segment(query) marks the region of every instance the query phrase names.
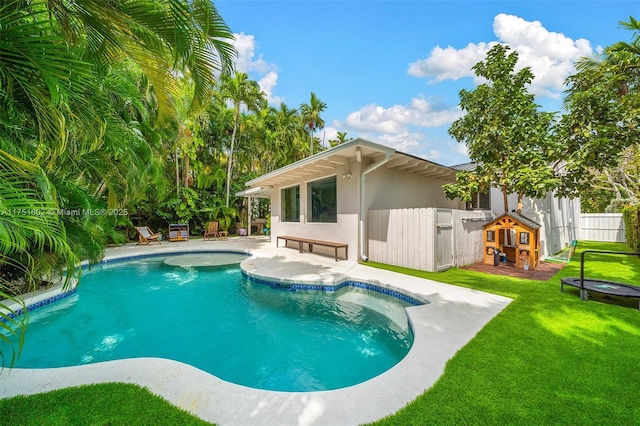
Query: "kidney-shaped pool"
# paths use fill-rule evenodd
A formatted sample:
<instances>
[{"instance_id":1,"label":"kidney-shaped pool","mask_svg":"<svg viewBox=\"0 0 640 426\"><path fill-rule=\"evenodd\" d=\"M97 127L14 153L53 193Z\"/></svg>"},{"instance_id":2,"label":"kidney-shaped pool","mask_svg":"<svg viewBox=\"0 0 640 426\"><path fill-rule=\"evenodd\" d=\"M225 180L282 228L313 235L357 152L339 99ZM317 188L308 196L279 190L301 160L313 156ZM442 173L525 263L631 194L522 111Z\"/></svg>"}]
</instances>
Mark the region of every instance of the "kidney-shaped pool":
<instances>
[{"instance_id":1,"label":"kidney-shaped pool","mask_svg":"<svg viewBox=\"0 0 640 426\"><path fill-rule=\"evenodd\" d=\"M243 275L237 261L227 265L210 266L217 262L206 262L195 268L175 255L101 265L83 273L82 281L75 294L31 312L22 354L15 367L24 368L44 368L80 365L110 360L143 357L161 357L186 363L233 383L261 389L285 391L311 391L337 389L363 382L384 372L399 362L409 352L413 339L405 310L410 304L397 298L351 286L345 286L336 291L283 291L251 280ZM212 253L207 258L224 255Z\"/></svg>"}]
</instances>

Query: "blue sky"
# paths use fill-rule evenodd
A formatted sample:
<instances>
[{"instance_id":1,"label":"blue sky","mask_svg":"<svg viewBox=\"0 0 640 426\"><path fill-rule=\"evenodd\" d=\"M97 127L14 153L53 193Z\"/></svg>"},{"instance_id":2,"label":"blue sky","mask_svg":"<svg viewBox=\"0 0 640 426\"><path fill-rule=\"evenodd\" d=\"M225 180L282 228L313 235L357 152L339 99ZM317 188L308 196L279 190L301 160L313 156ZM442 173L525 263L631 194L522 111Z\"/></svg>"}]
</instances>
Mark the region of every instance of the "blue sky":
<instances>
[{"instance_id":1,"label":"blue sky","mask_svg":"<svg viewBox=\"0 0 640 426\"><path fill-rule=\"evenodd\" d=\"M315 135L326 140L334 138L337 131L347 132L348 137L361 137L446 165L453 165L468 161L465 148L446 133L451 123L460 116L458 92L463 88L472 89L477 83L470 68L496 43L506 43L519 53L519 66L531 66L536 78L529 89L544 110L560 111L564 79L573 72L573 63L579 57L591 55L600 48L621 41L630 41L632 33L619 27L618 22L633 16L640 19L640 3L633 1L430 1L409 0L347 1L281 1L219 0L214 2L220 13L235 35L238 52L237 69L246 72L259 83L274 107L283 102L296 109L314 93L328 106L322 115L326 127Z\"/></svg>"}]
</instances>

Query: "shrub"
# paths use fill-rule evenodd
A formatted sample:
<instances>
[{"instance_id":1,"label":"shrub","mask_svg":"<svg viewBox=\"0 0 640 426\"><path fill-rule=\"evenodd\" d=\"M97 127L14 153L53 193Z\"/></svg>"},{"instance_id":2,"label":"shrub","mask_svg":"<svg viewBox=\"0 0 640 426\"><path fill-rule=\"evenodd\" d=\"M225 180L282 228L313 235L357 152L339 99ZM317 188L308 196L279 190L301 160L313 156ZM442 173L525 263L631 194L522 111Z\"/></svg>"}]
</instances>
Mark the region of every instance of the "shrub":
<instances>
[{"instance_id":1,"label":"shrub","mask_svg":"<svg viewBox=\"0 0 640 426\"><path fill-rule=\"evenodd\" d=\"M628 205L622 210L625 227L625 234L628 245L635 251L640 252L640 203L635 205Z\"/></svg>"}]
</instances>

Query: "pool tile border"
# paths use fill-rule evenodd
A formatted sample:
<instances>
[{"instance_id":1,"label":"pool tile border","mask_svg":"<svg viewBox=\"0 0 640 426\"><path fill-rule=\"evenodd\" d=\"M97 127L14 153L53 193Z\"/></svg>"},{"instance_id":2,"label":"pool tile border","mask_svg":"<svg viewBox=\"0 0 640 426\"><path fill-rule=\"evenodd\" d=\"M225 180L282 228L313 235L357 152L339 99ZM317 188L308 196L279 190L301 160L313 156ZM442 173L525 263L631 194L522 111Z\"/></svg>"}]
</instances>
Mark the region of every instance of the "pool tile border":
<instances>
[{"instance_id":1,"label":"pool tile border","mask_svg":"<svg viewBox=\"0 0 640 426\"><path fill-rule=\"evenodd\" d=\"M262 285L266 285L274 289L294 292L299 291L313 291L334 292L346 287L353 287L372 291L399 299L413 306L420 306L428 303L417 299L398 291L383 287L358 281L346 280L334 285L320 284L304 284L300 283L292 284L259 278L248 274L243 269L243 274L251 281Z\"/></svg>"},{"instance_id":2,"label":"pool tile border","mask_svg":"<svg viewBox=\"0 0 640 426\"><path fill-rule=\"evenodd\" d=\"M236 254L241 254L246 255L248 259L252 255L248 251L236 250L217 250L213 249L211 250L182 250L178 251L162 252L116 257L112 257L104 259L96 264L90 264L86 261L81 264L82 270L86 270L92 267L108 264L138 260L148 258L171 256L189 254L209 254L213 253Z\"/></svg>"},{"instance_id":3,"label":"pool tile border","mask_svg":"<svg viewBox=\"0 0 640 426\"><path fill-rule=\"evenodd\" d=\"M300 283L292 284L259 278L249 274L241 268L243 275L249 280L258 284L267 285L273 289L296 292L297 291L313 291L334 292L346 287L351 287L363 289L375 292L399 299L413 306L419 306L428 303L417 299L398 291L383 287L358 281L349 280L338 283L334 285L320 284L306 284ZM84 261L81 266L82 270L87 270L92 267L97 266L132 261L149 258L181 255L188 254L208 254L213 253L242 254L251 257L250 253L246 251L222 250L184 250L178 251L154 253L107 258L95 264L90 264ZM0 317L0 322L5 323L22 315L26 312L30 312L58 301L77 293L77 287L72 289L55 295L28 305L24 308L20 308L6 314L7 319L4 316Z\"/></svg>"},{"instance_id":4,"label":"pool tile border","mask_svg":"<svg viewBox=\"0 0 640 426\"><path fill-rule=\"evenodd\" d=\"M10 320L18 318L26 312L31 312L35 310L71 296L77 292L77 287L74 287L73 289L66 291L30 304L25 307L14 310L6 313L0 317L0 322L5 323L9 322Z\"/></svg>"},{"instance_id":5,"label":"pool tile border","mask_svg":"<svg viewBox=\"0 0 640 426\"><path fill-rule=\"evenodd\" d=\"M83 271L95 266L104 265L137 260L145 258L161 257L188 254L202 254L215 253L242 254L250 257L251 255L245 251L221 250L199 250L195 251L191 250L171 252L152 253L140 255L135 255L111 258L104 259L96 264L90 264L85 261L80 266ZM78 288L74 286L74 288L37 301L20 308L5 313L0 319L0 323L6 323L19 317L26 312L31 312L75 294ZM36 297L34 295L27 297Z\"/></svg>"}]
</instances>

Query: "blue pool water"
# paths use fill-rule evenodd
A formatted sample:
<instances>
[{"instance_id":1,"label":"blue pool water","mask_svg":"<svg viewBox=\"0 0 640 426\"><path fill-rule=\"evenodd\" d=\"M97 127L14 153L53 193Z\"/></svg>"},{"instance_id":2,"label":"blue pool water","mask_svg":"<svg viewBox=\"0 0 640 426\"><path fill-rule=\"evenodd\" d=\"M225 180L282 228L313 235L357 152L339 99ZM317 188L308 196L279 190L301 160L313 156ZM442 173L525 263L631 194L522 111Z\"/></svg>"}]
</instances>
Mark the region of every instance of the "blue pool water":
<instances>
[{"instance_id":1,"label":"blue pool water","mask_svg":"<svg viewBox=\"0 0 640 426\"><path fill-rule=\"evenodd\" d=\"M190 268L166 265L163 258L150 258L96 267L83 273L82 282L75 294L31 313L22 354L15 367L20 368L43 368L80 365L110 360L141 357L160 357L187 363L230 382L256 388L285 391L309 391L335 389L359 383L382 373L400 361L409 351L413 338L404 309L409 303L374 292L349 287L333 292L309 291L283 291L250 281L243 276L238 265Z\"/></svg>"}]
</instances>

